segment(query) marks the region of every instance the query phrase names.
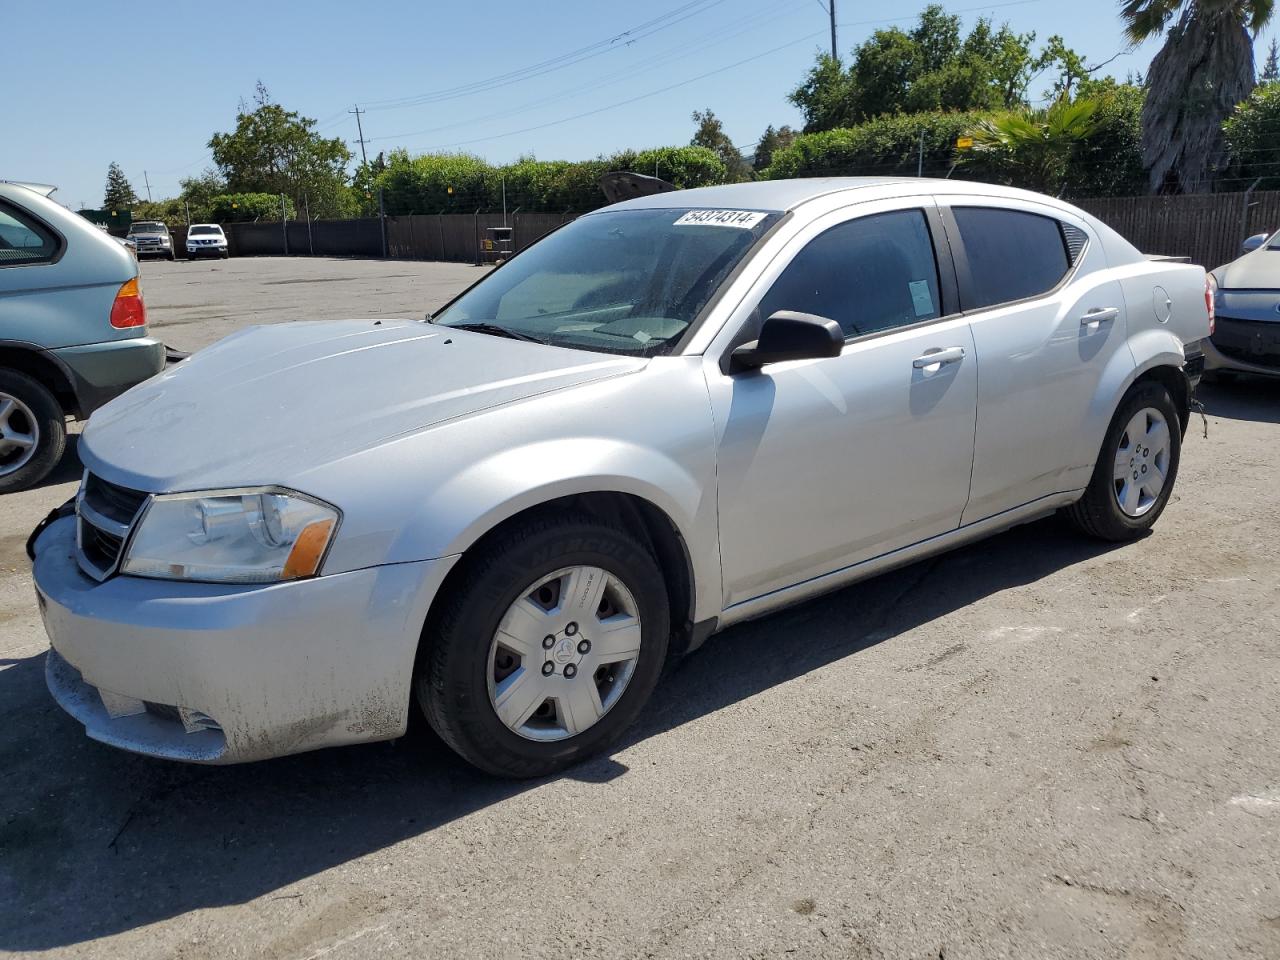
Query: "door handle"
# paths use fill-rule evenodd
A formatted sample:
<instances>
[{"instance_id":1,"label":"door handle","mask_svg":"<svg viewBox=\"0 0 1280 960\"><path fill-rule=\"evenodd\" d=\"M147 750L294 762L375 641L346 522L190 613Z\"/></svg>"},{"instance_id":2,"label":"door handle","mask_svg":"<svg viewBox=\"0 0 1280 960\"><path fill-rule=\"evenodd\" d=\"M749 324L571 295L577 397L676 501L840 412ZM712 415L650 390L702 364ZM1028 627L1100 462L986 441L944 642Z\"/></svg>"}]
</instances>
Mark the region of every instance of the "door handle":
<instances>
[{"instance_id":1,"label":"door handle","mask_svg":"<svg viewBox=\"0 0 1280 960\"><path fill-rule=\"evenodd\" d=\"M937 349L927 352L922 356L915 358L912 363L914 369L922 369L957 362L963 359L966 351L960 345L941 349Z\"/></svg>"},{"instance_id":2,"label":"door handle","mask_svg":"<svg viewBox=\"0 0 1280 960\"><path fill-rule=\"evenodd\" d=\"M1115 307L1109 307L1105 308L1096 308L1089 311L1080 318L1080 322L1082 326L1087 326L1093 324L1117 319L1119 315L1119 308Z\"/></svg>"}]
</instances>

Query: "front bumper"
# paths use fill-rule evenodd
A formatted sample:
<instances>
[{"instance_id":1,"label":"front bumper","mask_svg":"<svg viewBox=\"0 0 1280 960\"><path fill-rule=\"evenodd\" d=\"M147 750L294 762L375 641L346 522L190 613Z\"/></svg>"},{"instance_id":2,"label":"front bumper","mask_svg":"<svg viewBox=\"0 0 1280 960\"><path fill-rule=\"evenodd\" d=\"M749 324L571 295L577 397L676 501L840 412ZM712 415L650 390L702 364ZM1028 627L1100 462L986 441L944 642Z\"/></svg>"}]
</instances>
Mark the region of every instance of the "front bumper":
<instances>
[{"instance_id":1,"label":"front bumper","mask_svg":"<svg viewBox=\"0 0 1280 960\"><path fill-rule=\"evenodd\" d=\"M71 373L79 417L85 418L98 408L129 388L161 372L166 365L166 349L162 341L149 337L132 337L124 339L56 349L51 351L61 365Z\"/></svg>"},{"instance_id":2,"label":"front bumper","mask_svg":"<svg viewBox=\"0 0 1280 960\"><path fill-rule=\"evenodd\" d=\"M228 248L225 246L204 246L190 247L187 247L187 254L189 258L195 258L204 256L217 257L221 257L226 254Z\"/></svg>"},{"instance_id":3,"label":"front bumper","mask_svg":"<svg viewBox=\"0 0 1280 960\"><path fill-rule=\"evenodd\" d=\"M1271 377L1280 376L1280 321L1239 320L1228 317L1218 317L1216 330L1211 339L1204 341L1204 350L1207 370L1235 371Z\"/></svg>"},{"instance_id":4,"label":"front bumper","mask_svg":"<svg viewBox=\"0 0 1280 960\"><path fill-rule=\"evenodd\" d=\"M82 573L75 560L74 517L53 522L36 540L33 573L41 614L51 643L45 674L53 698L96 740L134 752L163 758L218 764L256 760L335 745L397 737L406 730L415 655L429 604L456 558L388 565L287 583L261 586L190 583L116 576L100 583Z\"/></svg>"}]
</instances>

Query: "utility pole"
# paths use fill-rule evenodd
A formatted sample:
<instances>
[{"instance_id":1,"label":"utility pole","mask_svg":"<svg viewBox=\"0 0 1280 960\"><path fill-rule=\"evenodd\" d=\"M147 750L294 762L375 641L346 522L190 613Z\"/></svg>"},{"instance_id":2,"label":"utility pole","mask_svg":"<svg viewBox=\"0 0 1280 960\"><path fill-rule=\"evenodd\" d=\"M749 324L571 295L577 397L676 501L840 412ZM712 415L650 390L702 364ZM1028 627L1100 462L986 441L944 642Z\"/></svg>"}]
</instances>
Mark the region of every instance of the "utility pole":
<instances>
[{"instance_id":1,"label":"utility pole","mask_svg":"<svg viewBox=\"0 0 1280 960\"><path fill-rule=\"evenodd\" d=\"M828 9L830 20L831 44L831 56L833 60L838 60L836 22L836 0L827 0Z\"/></svg>"},{"instance_id":2,"label":"utility pole","mask_svg":"<svg viewBox=\"0 0 1280 960\"><path fill-rule=\"evenodd\" d=\"M283 193L280 196L282 223L282 233L283 249L285 257L289 255L286 204L286 199Z\"/></svg>"},{"instance_id":3,"label":"utility pole","mask_svg":"<svg viewBox=\"0 0 1280 960\"><path fill-rule=\"evenodd\" d=\"M923 177L924 138L925 133L924 128L921 128L919 137L918 160L918 166L917 177Z\"/></svg>"},{"instance_id":4,"label":"utility pole","mask_svg":"<svg viewBox=\"0 0 1280 960\"><path fill-rule=\"evenodd\" d=\"M363 136L361 118L362 111L357 104L354 109L347 112L356 114L359 138L359 142L361 149L363 163L367 166L367 156L365 146L366 142ZM834 29L834 20L833 22L833 31Z\"/></svg>"},{"instance_id":5,"label":"utility pole","mask_svg":"<svg viewBox=\"0 0 1280 960\"><path fill-rule=\"evenodd\" d=\"M146 170L144 170L144 184L145 182L148 198L148 202L152 202L151 189L150 189L148 176Z\"/></svg>"}]
</instances>

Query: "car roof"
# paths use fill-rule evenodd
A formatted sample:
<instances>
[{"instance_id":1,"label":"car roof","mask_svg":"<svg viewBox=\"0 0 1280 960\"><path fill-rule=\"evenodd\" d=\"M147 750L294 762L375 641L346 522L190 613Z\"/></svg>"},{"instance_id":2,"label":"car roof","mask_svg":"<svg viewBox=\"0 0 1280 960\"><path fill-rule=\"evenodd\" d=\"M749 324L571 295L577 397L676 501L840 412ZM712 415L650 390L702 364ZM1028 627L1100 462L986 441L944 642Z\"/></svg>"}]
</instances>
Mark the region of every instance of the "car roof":
<instances>
[{"instance_id":1,"label":"car roof","mask_svg":"<svg viewBox=\"0 0 1280 960\"><path fill-rule=\"evenodd\" d=\"M221 229L220 225L215 223L195 223L190 225L189 229L193 229L197 227L212 227L216 228Z\"/></svg>"},{"instance_id":2,"label":"car roof","mask_svg":"<svg viewBox=\"0 0 1280 960\"><path fill-rule=\"evenodd\" d=\"M610 211L622 209L707 208L789 211L818 198L841 192L864 191L883 197L962 193L1029 199L1061 206L1061 202L1045 196L1009 187L978 182L927 178L848 177L818 177L786 180L760 181L687 189L635 198L601 209Z\"/></svg>"}]
</instances>

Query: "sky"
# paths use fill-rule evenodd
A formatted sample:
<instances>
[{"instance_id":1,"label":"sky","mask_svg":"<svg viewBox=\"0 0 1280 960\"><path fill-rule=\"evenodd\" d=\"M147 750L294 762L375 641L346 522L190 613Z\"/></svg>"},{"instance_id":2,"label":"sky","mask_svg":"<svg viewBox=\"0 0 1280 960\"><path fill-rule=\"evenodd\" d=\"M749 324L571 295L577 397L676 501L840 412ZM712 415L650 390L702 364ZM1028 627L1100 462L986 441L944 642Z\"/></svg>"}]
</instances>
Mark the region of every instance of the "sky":
<instances>
[{"instance_id":1,"label":"sky","mask_svg":"<svg viewBox=\"0 0 1280 960\"><path fill-rule=\"evenodd\" d=\"M0 99L0 178L57 184L54 198L73 208L100 205L109 162L119 162L140 196L158 199L179 193L179 180L212 165L206 143L213 132L232 130L238 102L251 99L260 79L276 102L317 120L324 135L344 138L359 156L356 116L349 112L358 103L370 157L379 150L465 150L500 164L531 153L541 159L584 159L620 149L686 143L694 132L691 111L712 108L737 146L750 147L769 124L801 126L799 112L786 100L819 51L831 46L825 0L652 0L645 4L576 0L499 0L447 4L407 0L357 4L327 0L141 4L80 0L35 4L1 0L7 78L29 78ZM1120 30L1116 0L1008 0L984 5L976 0L955 0L944 5L969 27L981 15L1044 39L1058 33L1092 65L1119 54L1102 72L1118 76L1145 70L1159 42L1129 50ZM909 26L926 3L909 0L835 0L841 56L879 27ZM535 65L514 82L503 76ZM1049 84L1045 78L1031 87L1036 96Z\"/></svg>"}]
</instances>

